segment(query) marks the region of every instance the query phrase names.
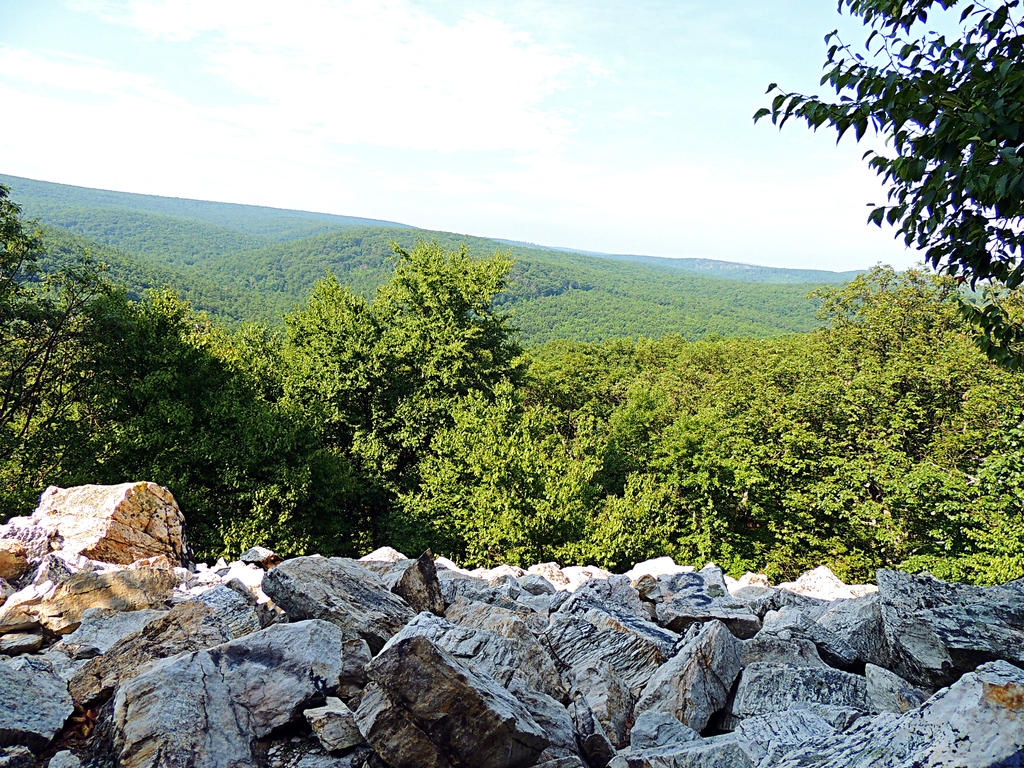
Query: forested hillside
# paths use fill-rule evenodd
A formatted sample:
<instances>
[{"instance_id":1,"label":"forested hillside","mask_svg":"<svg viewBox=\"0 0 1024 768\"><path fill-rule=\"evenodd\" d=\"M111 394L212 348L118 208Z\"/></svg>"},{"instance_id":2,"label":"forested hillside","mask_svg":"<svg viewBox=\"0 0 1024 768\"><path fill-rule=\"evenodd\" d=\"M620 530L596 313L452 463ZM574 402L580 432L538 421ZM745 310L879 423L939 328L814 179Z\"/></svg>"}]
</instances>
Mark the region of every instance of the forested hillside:
<instances>
[{"instance_id":1,"label":"forested hillside","mask_svg":"<svg viewBox=\"0 0 1024 768\"><path fill-rule=\"evenodd\" d=\"M777 580L825 562L846 579L870 579L875 567L927 568L944 577L989 583L1024 576L1024 375L1000 368L982 355L958 309L956 281L911 271L900 276L885 268L818 292L820 329L792 336L691 341L670 334L657 340L561 341L525 350L499 303L513 264L504 256L477 258L467 249L432 243L397 252L391 276L367 299L329 274L277 325L210 323L168 291L138 298L91 275L87 266L32 276L44 245L21 226L17 208L0 195L4 247L0 252L0 383L0 515L25 514L44 487L145 478L171 488L186 512L196 552L207 558L263 543L282 553L355 554L385 543L413 552L429 547L464 563L591 562L613 568L665 553L685 562L715 561L732 573L761 569ZM1023 314L1018 296L1006 310Z\"/></svg>"},{"instance_id":2,"label":"forested hillside","mask_svg":"<svg viewBox=\"0 0 1024 768\"><path fill-rule=\"evenodd\" d=\"M452 248L465 244L473 255L484 257L502 249L516 261L506 288L495 300L509 314L527 346L562 338L590 341L674 333L693 340L711 335L764 337L809 330L816 326L815 301L807 297L822 281L840 281L850 275L809 270L780 270L694 259L661 259L633 256L612 257L505 243L478 237L422 230L365 219L101 191L2 176L27 215L47 226L49 244L83 237L78 243L111 268L111 274L135 296L158 283L158 275L195 306L220 321L277 323L282 313L303 299L328 270L366 299L390 278L392 243L409 248L424 239ZM46 266L62 263L69 250L51 246Z\"/></svg>"}]
</instances>

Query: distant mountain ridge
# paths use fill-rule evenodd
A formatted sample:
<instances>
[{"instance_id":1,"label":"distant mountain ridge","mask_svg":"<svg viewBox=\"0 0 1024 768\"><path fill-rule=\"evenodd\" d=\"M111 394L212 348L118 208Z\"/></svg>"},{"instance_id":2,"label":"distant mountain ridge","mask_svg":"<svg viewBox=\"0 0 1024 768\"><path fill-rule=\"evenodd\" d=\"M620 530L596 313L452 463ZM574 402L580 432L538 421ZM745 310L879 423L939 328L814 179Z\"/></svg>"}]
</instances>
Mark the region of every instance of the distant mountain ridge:
<instances>
[{"instance_id":1,"label":"distant mountain ridge","mask_svg":"<svg viewBox=\"0 0 1024 768\"><path fill-rule=\"evenodd\" d=\"M45 225L50 252L46 266L54 270L84 249L109 266L109 276L134 295L168 283L200 309L232 323L255 321L276 324L284 312L303 300L328 269L366 298L390 276L394 244L407 248L424 238L454 249L464 244L474 255L488 256L499 250L510 253L515 261L508 288L495 302L512 317L527 345L563 338L590 341L621 337L656 337L671 333L694 339L713 335L769 337L816 328L816 301L807 297L817 286L844 281L856 273L777 269L710 260L598 254L563 248L544 248L511 241L419 229L395 222L321 213L107 191L0 175L27 216Z\"/></svg>"}]
</instances>

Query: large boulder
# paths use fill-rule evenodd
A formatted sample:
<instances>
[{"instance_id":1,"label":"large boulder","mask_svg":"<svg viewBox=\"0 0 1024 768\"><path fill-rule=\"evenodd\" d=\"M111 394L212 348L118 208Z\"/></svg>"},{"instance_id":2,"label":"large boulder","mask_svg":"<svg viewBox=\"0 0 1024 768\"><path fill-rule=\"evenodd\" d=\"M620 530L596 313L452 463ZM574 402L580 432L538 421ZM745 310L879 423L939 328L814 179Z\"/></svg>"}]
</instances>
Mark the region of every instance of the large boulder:
<instances>
[{"instance_id":1,"label":"large boulder","mask_svg":"<svg viewBox=\"0 0 1024 768\"><path fill-rule=\"evenodd\" d=\"M800 709L789 709L743 720L737 727L733 734L736 741L755 765L775 765L771 756L777 756L797 747L834 734L836 729L823 718L808 710Z\"/></svg>"},{"instance_id":2,"label":"large boulder","mask_svg":"<svg viewBox=\"0 0 1024 768\"><path fill-rule=\"evenodd\" d=\"M0 662L0 746L24 745L37 750L47 745L60 730L73 711L72 701L65 682L58 675L52 665L44 660L26 657Z\"/></svg>"},{"instance_id":3,"label":"large boulder","mask_svg":"<svg viewBox=\"0 0 1024 768\"><path fill-rule=\"evenodd\" d=\"M754 663L744 669L730 706L733 724L743 718L770 714L793 708L809 709L829 720L824 713L833 708L865 714L869 710L865 677L827 667L795 667L765 663Z\"/></svg>"},{"instance_id":4,"label":"large boulder","mask_svg":"<svg viewBox=\"0 0 1024 768\"><path fill-rule=\"evenodd\" d=\"M722 571L714 566L708 566L695 573L679 572L657 578L658 591L650 596L655 600L658 623L676 632L684 632L690 625L716 619L725 623L736 636L743 639L751 637L760 629L761 624L758 617L743 600L733 597L727 590Z\"/></svg>"},{"instance_id":5,"label":"large boulder","mask_svg":"<svg viewBox=\"0 0 1024 768\"><path fill-rule=\"evenodd\" d=\"M86 611L95 608L104 608L120 611L129 611L168 607L178 580L172 569L145 566L109 571L76 573L57 586L50 584L27 588L9 597L0 609L0 634L42 627L57 635L67 634L78 628Z\"/></svg>"},{"instance_id":6,"label":"large boulder","mask_svg":"<svg viewBox=\"0 0 1024 768\"><path fill-rule=\"evenodd\" d=\"M374 659L366 671L371 681L355 714L360 731L377 753L393 768L448 768L470 764L476 768L518 768L532 765L549 743L549 739L520 702L490 677L472 670L439 648L427 638L419 635L394 639Z\"/></svg>"},{"instance_id":7,"label":"large boulder","mask_svg":"<svg viewBox=\"0 0 1024 768\"><path fill-rule=\"evenodd\" d=\"M892 662L888 667L913 684L934 688L950 684L962 674L987 661L1005 660L1020 666L1024 665L1024 578L1000 586L982 587L943 582L926 573L914 575L880 568L877 574L882 625Z\"/></svg>"},{"instance_id":8,"label":"large boulder","mask_svg":"<svg viewBox=\"0 0 1024 768\"><path fill-rule=\"evenodd\" d=\"M1024 671L1005 662L999 661L982 665L949 687L938 692L919 708L902 715L884 713L857 725L850 731L819 739L788 752L771 763L776 768L874 768L878 766L909 768L916 766L955 766L959 768L1016 768L1024 764Z\"/></svg>"},{"instance_id":9,"label":"large boulder","mask_svg":"<svg viewBox=\"0 0 1024 768\"><path fill-rule=\"evenodd\" d=\"M393 593L401 597L417 612L427 611L439 615L444 615L445 605L432 555L428 551L416 559L409 559L387 564L385 568L375 568L385 584Z\"/></svg>"},{"instance_id":10,"label":"large boulder","mask_svg":"<svg viewBox=\"0 0 1024 768\"><path fill-rule=\"evenodd\" d=\"M840 599L847 599L858 598L876 591L877 587L873 585L848 585L841 581L828 566L823 565L803 574L793 582L786 582L778 585L779 589L801 595L829 601Z\"/></svg>"},{"instance_id":11,"label":"large boulder","mask_svg":"<svg viewBox=\"0 0 1024 768\"><path fill-rule=\"evenodd\" d=\"M188 766L192 768L212 768L256 766L252 743L302 716L303 711L326 701L326 696L337 689L342 659L342 637L340 629L328 622L315 620L277 625L209 649L176 655L156 662L119 688L113 704L114 743L121 768L161 768L165 766Z\"/></svg>"},{"instance_id":12,"label":"large boulder","mask_svg":"<svg viewBox=\"0 0 1024 768\"><path fill-rule=\"evenodd\" d=\"M16 539L0 539L0 579L10 581L15 580L22 576L30 567L28 554L24 545Z\"/></svg>"},{"instance_id":13,"label":"large boulder","mask_svg":"<svg viewBox=\"0 0 1024 768\"><path fill-rule=\"evenodd\" d=\"M290 559L268 571L262 582L263 591L294 620L315 618L330 621L349 633L361 637L375 653L416 614L402 598L391 593L378 575L358 562L348 558L326 558L311 556Z\"/></svg>"},{"instance_id":14,"label":"large boulder","mask_svg":"<svg viewBox=\"0 0 1024 768\"><path fill-rule=\"evenodd\" d=\"M550 655L523 623L519 622L519 632L498 633L484 628L456 624L427 612L419 614L394 636L393 642L416 636L426 637L436 646L459 661L487 675L506 688L514 684L559 698L565 695L564 687Z\"/></svg>"},{"instance_id":15,"label":"large boulder","mask_svg":"<svg viewBox=\"0 0 1024 768\"><path fill-rule=\"evenodd\" d=\"M120 640L138 632L152 621L167 614L165 610L146 609L134 611L119 611L107 608L92 608L83 612L80 625L75 631L62 637L54 648L76 659L88 659L104 654Z\"/></svg>"},{"instance_id":16,"label":"large boulder","mask_svg":"<svg viewBox=\"0 0 1024 768\"><path fill-rule=\"evenodd\" d=\"M726 704L730 690L741 669L742 642L735 638L722 622L713 621L703 625L699 633L682 648L678 654L656 671L646 686L635 708L635 712L666 711L696 731L702 731L707 725L712 715Z\"/></svg>"},{"instance_id":17,"label":"large boulder","mask_svg":"<svg viewBox=\"0 0 1024 768\"><path fill-rule=\"evenodd\" d=\"M230 627L210 605L194 602L185 602L152 618L139 630L118 639L102 651L102 655L90 659L70 680L69 687L75 702L84 707L91 706L110 697L121 683L135 676L148 663L185 652L196 651L224 643L232 639ZM138 616L139 612L123 616Z\"/></svg>"},{"instance_id":18,"label":"large boulder","mask_svg":"<svg viewBox=\"0 0 1024 768\"><path fill-rule=\"evenodd\" d=\"M64 489L50 486L41 496L39 505L29 520L32 524L48 534L51 548L109 563L126 564L156 556L165 556L175 565L180 565L185 558L184 517L170 491L153 483L137 482L110 486L88 485Z\"/></svg>"}]
</instances>

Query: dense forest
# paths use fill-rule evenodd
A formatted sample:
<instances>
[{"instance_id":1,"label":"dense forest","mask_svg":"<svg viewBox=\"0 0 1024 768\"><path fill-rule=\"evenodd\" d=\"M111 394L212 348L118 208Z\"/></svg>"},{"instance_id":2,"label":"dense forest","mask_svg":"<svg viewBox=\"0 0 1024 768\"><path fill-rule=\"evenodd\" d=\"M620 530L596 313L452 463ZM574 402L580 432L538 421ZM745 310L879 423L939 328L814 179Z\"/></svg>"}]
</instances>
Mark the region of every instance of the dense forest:
<instances>
[{"instance_id":1,"label":"dense forest","mask_svg":"<svg viewBox=\"0 0 1024 768\"><path fill-rule=\"evenodd\" d=\"M1024 576L1024 375L996 366L979 351L957 305L957 282L912 270L899 275L885 267L816 291L814 331L736 335L692 341L673 333L656 338L560 341L526 347L510 318L509 282L537 267L439 238L395 249L386 279L360 281L360 268L317 275L311 258L294 277L280 258L282 285L306 295L274 322L218 322L167 289L137 292L131 285L157 285L175 275L127 260L105 273L81 258L83 241L52 229L37 235L3 189L0 205L0 517L28 513L44 486L149 479L172 488L187 515L195 554L211 558L262 543L284 553L356 554L385 543L413 553L429 547L462 563L590 562L613 568L662 554L699 565L712 559L734 574L755 568L778 580L825 562L846 579L871 579L875 567L928 568L941 577L989 583ZM194 281L187 288L204 301L243 297L246 286L228 280L221 286ZM602 304L577 306L582 328ZM337 245L342 233L302 242Z\"/></svg>"},{"instance_id":2,"label":"dense forest","mask_svg":"<svg viewBox=\"0 0 1024 768\"><path fill-rule=\"evenodd\" d=\"M193 307L230 326L249 320L278 326L283 315L306 297L327 270L368 300L393 274L393 244L409 249L426 239L455 249L465 245L474 256L486 257L501 249L515 260L505 288L494 300L512 317L524 344L535 345L563 337L589 341L676 333L690 340L713 335L774 336L816 328L815 301L807 297L820 284L848 280L854 273L776 269L709 260L597 255L418 229L375 220L113 192L0 176L26 213L47 227L45 271L73 264L74 254L86 249L133 298L158 285L171 284Z\"/></svg>"}]
</instances>

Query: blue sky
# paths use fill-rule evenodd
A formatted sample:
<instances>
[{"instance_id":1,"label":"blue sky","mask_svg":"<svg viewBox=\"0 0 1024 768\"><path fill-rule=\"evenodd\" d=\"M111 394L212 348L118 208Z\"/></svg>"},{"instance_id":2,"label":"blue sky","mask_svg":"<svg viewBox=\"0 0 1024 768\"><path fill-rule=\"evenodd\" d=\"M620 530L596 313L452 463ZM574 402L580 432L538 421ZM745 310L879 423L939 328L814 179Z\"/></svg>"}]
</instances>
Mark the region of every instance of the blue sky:
<instances>
[{"instance_id":1,"label":"blue sky","mask_svg":"<svg viewBox=\"0 0 1024 768\"><path fill-rule=\"evenodd\" d=\"M307 209L395 220L423 227L609 252L716 258L777 266L846 269L886 262L902 268L919 260L884 230L866 226L867 204L884 200L884 190L860 159L865 147L796 125L781 132L750 120L771 80L805 92L818 89L826 32L839 26L851 42L862 42L864 32L829 0L642 1L424 0L0 0L0 172L108 189Z\"/></svg>"}]
</instances>

